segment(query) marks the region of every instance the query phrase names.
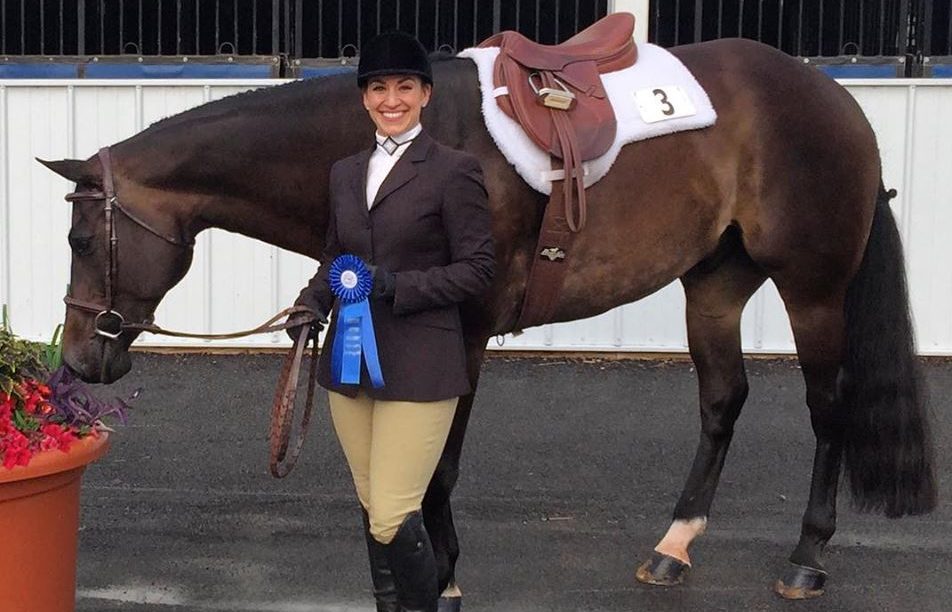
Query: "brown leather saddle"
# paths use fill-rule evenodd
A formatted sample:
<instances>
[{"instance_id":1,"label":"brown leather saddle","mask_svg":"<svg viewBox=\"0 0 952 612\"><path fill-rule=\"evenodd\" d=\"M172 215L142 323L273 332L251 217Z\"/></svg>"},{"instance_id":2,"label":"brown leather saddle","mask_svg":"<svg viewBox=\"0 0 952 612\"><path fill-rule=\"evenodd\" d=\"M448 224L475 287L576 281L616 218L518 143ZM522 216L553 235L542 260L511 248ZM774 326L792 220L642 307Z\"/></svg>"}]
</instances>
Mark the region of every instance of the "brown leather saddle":
<instances>
[{"instance_id":1,"label":"brown leather saddle","mask_svg":"<svg viewBox=\"0 0 952 612\"><path fill-rule=\"evenodd\" d=\"M563 43L555 46L541 45L514 31L504 31L482 42L479 47L500 47L493 74L499 107L519 124L533 141L553 156L555 165L561 164L561 172L553 182L552 192L545 214L517 328L521 329L546 322L555 307L564 278L565 258L575 234L585 226L586 209L583 162L604 155L612 145L616 134L616 121L612 107L601 81L600 74L629 67L636 62L637 49L633 39L634 17L629 13L615 13L607 16Z\"/></svg>"},{"instance_id":2,"label":"brown leather saddle","mask_svg":"<svg viewBox=\"0 0 952 612\"><path fill-rule=\"evenodd\" d=\"M504 112L519 123L534 142L561 160L571 151L577 151L582 160L592 159L606 153L614 140L616 123L613 111L601 82L600 74L629 67L636 61L637 49L633 40L634 17L628 13L616 13L602 19L560 45L552 46L541 45L514 31L503 31L481 43L480 47L500 47L500 53L494 65L494 87L506 87L507 93L497 97L497 102ZM571 132L560 133L559 116L566 116ZM564 136L572 142L563 142Z\"/></svg>"}]
</instances>

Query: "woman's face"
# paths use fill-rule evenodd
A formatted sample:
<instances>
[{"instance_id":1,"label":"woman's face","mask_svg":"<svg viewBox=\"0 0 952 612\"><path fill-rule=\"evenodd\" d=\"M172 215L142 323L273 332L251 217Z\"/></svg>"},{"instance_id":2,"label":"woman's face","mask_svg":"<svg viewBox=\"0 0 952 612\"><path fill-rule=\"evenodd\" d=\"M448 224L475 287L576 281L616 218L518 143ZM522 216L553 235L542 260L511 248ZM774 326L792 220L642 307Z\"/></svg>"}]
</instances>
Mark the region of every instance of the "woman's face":
<instances>
[{"instance_id":1,"label":"woman's face","mask_svg":"<svg viewBox=\"0 0 952 612\"><path fill-rule=\"evenodd\" d=\"M371 78L363 92L364 105L380 133L386 136L396 136L412 128L419 122L422 109L429 101L432 87L428 84L424 84L419 77L406 75L391 75Z\"/></svg>"}]
</instances>

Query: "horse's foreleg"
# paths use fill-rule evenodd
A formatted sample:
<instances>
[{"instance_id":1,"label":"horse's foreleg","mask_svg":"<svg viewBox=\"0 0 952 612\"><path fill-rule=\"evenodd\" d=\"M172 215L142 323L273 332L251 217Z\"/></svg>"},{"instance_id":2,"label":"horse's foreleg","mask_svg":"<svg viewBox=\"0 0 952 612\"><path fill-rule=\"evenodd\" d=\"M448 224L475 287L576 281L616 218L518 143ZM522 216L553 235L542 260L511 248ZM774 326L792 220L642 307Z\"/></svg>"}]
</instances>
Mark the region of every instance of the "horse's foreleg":
<instances>
[{"instance_id":1,"label":"horse's foreleg","mask_svg":"<svg viewBox=\"0 0 952 612\"><path fill-rule=\"evenodd\" d=\"M473 392L459 399L453 423L441 457L425 495L422 507L425 525L433 547L437 563L439 586L441 594L440 610L458 610L461 594L455 578L455 567L459 552L458 540L453 520L450 497L458 479L462 447L478 381L479 373L485 351L486 337L467 343L467 359Z\"/></svg>"},{"instance_id":2,"label":"horse's foreleg","mask_svg":"<svg viewBox=\"0 0 952 612\"><path fill-rule=\"evenodd\" d=\"M698 373L701 420L701 436L690 473L674 512L673 522L667 533L658 544L653 555L637 570L636 579L650 584L673 585L682 581L690 564L688 549L692 541L703 532L733 432L735 422L747 396L748 388L741 350L740 321L743 308L749 298L763 282L765 277L737 243L732 243L729 234L711 260L698 265L682 279L687 299L687 323L690 352Z\"/></svg>"},{"instance_id":3,"label":"horse's foreleg","mask_svg":"<svg viewBox=\"0 0 952 612\"><path fill-rule=\"evenodd\" d=\"M787 304L807 391L807 400L816 441L813 471L808 505L803 518L799 543L790 558L792 566L775 586L777 593L786 598L799 599L821 595L827 574L819 559L823 549L834 533L836 525L836 498L843 448L845 420L837 394L837 379L840 369L844 343L844 320L842 299L832 299L828 304L801 306Z\"/></svg>"}]
</instances>

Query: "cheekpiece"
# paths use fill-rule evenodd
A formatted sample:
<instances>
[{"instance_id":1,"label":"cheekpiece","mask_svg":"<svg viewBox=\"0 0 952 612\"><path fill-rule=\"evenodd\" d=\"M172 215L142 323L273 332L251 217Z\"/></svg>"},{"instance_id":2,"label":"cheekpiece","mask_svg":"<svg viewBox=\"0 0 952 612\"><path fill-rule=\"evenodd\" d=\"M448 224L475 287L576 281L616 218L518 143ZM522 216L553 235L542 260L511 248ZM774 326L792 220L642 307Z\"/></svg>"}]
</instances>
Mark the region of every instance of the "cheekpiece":
<instances>
[{"instance_id":1,"label":"cheekpiece","mask_svg":"<svg viewBox=\"0 0 952 612\"><path fill-rule=\"evenodd\" d=\"M357 73L357 83L362 89L372 77L400 74L418 75L424 82L432 85L432 73L428 55L422 44L410 34L398 31L382 33L367 42L361 47Z\"/></svg>"}]
</instances>

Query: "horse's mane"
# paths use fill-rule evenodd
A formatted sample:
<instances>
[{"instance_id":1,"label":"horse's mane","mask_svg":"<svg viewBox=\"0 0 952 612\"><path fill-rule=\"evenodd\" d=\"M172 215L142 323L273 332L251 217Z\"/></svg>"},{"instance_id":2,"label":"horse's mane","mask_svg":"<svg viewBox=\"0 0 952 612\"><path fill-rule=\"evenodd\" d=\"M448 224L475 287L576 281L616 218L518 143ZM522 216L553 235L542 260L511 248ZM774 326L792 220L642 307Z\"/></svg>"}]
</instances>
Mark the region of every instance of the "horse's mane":
<instances>
[{"instance_id":1,"label":"horse's mane","mask_svg":"<svg viewBox=\"0 0 952 612\"><path fill-rule=\"evenodd\" d=\"M262 87L233 94L152 123L143 133L152 132L221 116L236 110L253 113L259 111L274 114L276 107L281 109L281 116L299 107L303 109L313 105L319 91L327 86L333 81L339 81L343 78L352 79L350 74L336 74L322 77L311 78L295 81L272 87Z\"/></svg>"},{"instance_id":2,"label":"horse's mane","mask_svg":"<svg viewBox=\"0 0 952 612\"><path fill-rule=\"evenodd\" d=\"M337 74L299 80L272 87L262 87L233 94L152 123L144 132L153 132L222 116L232 111L239 110L246 113L254 113L259 112L273 114L276 107L281 109L281 114L275 117L283 116L298 109L305 110L313 107L318 95L322 89L346 80L348 86L355 87L353 73ZM431 63L436 64L455 59L455 55L444 52L436 52L431 55Z\"/></svg>"}]
</instances>

